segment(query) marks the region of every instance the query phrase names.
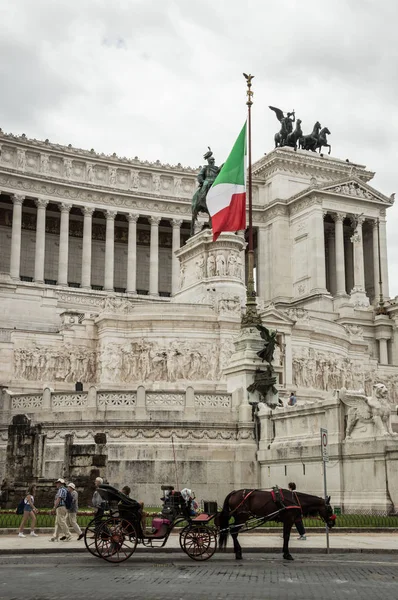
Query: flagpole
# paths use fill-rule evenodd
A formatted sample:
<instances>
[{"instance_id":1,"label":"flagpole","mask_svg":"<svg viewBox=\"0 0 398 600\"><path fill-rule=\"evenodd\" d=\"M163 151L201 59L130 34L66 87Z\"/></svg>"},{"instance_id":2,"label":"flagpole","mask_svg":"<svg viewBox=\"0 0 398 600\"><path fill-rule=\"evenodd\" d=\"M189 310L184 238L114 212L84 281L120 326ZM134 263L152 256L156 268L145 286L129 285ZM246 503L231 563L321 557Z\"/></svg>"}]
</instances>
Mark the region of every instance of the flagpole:
<instances>
[{"instance_id":1,"label":"flagpole","mask_svg":"<svg viewBox=\"0 0 398 600\"><path fill-rule=\"evenodd\" d=\"M246 298L246 311L242 318L242 327L250 327L262 322L257 312L256 292L254 282L254 252L253 235L252 212L252 168L251 145L251 107L253 103L253 93L251 89L253 76L244 74L247 84L247 92L246 90L247 99L246 104L248 108L247 124L248 140L248 172L247 183L249 224L248 225L248 272Z\"/></svg>"}]
</instances>

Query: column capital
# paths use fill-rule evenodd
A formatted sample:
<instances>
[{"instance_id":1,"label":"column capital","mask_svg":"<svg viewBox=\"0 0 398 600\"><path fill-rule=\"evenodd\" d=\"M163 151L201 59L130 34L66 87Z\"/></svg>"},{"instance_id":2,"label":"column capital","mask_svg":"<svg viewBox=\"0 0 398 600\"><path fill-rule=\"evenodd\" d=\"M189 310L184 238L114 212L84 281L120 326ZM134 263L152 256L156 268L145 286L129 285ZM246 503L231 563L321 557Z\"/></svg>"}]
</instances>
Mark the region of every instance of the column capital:
<instances>
[{"instance_id":1,"label":"column capital","mask_svg":"<svg viewBox=\"0 0 398 600\"><path fill-rule=\"evenodd\" d=\"M15 194L11 196L11 201L12 199L13 204L20 205L22 205L25 198L25 195Z\"/></svg>"},{"instance_id":2,"label":"column capital","mask_svg":"<svg viewBox=\"0 0 398 600\"><path fill-rule=\"evenodd\" d=\"M128 221L132 223L137 223L138 219L139 219L139 215L134 213L128 213L127 216Z\"/></svg>"},{"instance_id":3,"label":"column capital","mask_svg":"<svg viewBox=\"0 0 398 600\"><path fill-rule=\"evenodd\" d=\"M330 214L334 222L343 222L346 217L346 213L339 212L335 212Z\"/></svg>"},{"instance_id":4,"label":"column capital","mask_svg":"<svg viewBox=\"0 0 398 600\"><path fill-rule=\"evenodd\" d=\"M181 219L172 219L171 221L173 229L174 228L180 228L183 222L183 220Z\"/></svg>"},{"instance_id":5,"label":"column capital","mask_svg":"<svg viewBox=\"0 0 398 600\"><path fill-rule=\"evenodd\" d=\"M61 203L58 207L61 213L69 213L72 207L72 205L68 203Z\"/></svg>"},{"instance_id":6,"label":"column capital","mask_svg":"<svg viewBox=\"0 0 398 600\"><path fill-rule=\"evenodd\" d=\"M95 208L87 206L82 206L84 207L81 207L82 212L84 215L85 216L92 216L95 210Z\"/></svg>"},{"instance_id":7,"label":"column capital","mask_svg":"<svg viewBox=\"0 0 398 600\"><path fill-rule=\"evenodd\" d=\"M117 211L116 211L106 210L108 211L104 211L105 217L106 215L106 220L115 220L116 214L117 216Z\"/></svg>"},{"instance_id":8,"label":"column capital","mask_svg":"<svg viewBox=\"0 0 398 600\"><path fill-rule=\"evenodd\" d=\"M161 217L155 216L148 217L150 218L149 219L152 227L152 225L158 226L161 220Z\"/></svg>"},{"instance_id":9,"label":"column capital","mask_svg":"<svg viewBox=\"0 0 398 600\"><path fill-rule=\"evenodd\" d=\"M40 198L36 198L34 201L38 209L39 208L46 208L49 202L48 200Z\"/></svg>"}]
</instances>

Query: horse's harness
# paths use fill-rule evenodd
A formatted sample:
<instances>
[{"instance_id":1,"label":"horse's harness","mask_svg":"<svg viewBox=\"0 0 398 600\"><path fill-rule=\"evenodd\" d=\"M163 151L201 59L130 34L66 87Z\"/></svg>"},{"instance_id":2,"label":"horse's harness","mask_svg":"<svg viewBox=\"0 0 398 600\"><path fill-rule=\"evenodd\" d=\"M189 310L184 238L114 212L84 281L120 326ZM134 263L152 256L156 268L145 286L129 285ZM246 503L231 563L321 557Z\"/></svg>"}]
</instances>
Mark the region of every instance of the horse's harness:
<instances>
[{"instance_id":1,"label":"horse's harness","mask_svg":"<svg viewBox=\"0 0 398 600\"><path fill-rule=\"evenodd\" d=\"M285 505L284 499L285 500L283 492L278 486L274 486L271 491L271 495L272 499L277 506L279 510L276 512L281 512L285 510L291 509L295 509L300 508L302 514L302 508L297 496L297 494L294 494L295 498L299 505ZM244 506L247 500L256 490L254 489L248 491L244 489L242 492L242 499L240 503L229 513L231 517L240 507ZM252 514L252 511L246 506L248 513Z\"/></svg>"}]
</instances>

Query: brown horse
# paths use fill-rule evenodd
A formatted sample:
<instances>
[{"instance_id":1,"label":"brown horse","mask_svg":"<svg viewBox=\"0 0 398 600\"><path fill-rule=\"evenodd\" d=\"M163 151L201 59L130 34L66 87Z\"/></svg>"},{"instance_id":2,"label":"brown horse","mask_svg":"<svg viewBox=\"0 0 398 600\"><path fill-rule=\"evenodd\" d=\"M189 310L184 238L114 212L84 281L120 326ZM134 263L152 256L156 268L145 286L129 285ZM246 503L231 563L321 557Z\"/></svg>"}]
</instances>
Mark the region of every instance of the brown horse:
<instances>
[{"instance_id":1,"label":"brown horse","mask_svg":"<svg viewBox=\"0 0 398 600\"><path fill-rule=\"evenodd\" d=\"M231 492L225 499L222 510L216 517L215 524L220 528L219 542L220 549L225 549L229 533L232 535L236 560L242 559L242 549L238 541L238 533L246 525L249 530L262 523L257 521L263 518L263 522L270 520L283 523L283 558L287 560L293 560L288 547L291 529L295 521L302 516L320 516L330 530L335 525L335 517L330 502L330 496L325 500L319 497L303 493L293 492L289 490L275 488L271 491L257 490L240 490ZM229 526L230 517L234 517L234 524Z\"/></svg>"}]
</instances>

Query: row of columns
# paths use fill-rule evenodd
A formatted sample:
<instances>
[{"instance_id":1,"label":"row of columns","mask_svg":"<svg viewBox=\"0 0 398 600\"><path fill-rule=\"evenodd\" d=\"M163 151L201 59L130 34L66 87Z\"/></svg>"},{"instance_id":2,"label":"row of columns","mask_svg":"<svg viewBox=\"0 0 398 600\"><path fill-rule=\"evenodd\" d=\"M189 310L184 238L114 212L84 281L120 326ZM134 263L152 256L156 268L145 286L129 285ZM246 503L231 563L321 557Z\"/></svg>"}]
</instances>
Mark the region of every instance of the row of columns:
<instances>
[{"instance_id":1,"label":"row of columns","mask_svg":"<svg viewBox=\"0 0 398 600\"><path fill-rule=\"evenodd\" d=\"M12 195L13 209L11 247L10 274L14 280L19 280L20 274L22 217L22 205L25 197L20 195ZM34 279L38 283L44 283L45 233L47 200L36 198L37 214ZM61 213L60 224L59 256L58 267L58 285L68 285L69 225L69 215L72 205L62 202L59 207ZM92 218L95 208L85 206L81 208L84 216L83 225L82 265L81 288L86 289L91 289L92 237ZM128 224L127 288L127 293L136 293L137 265L136 257L137 237L137 222L140 215L133 213L127 214ZM105 259L104 290L109 291L114 291L114 228L117 211L105 211L106 221ZM150 295L158 295L159 263L159 225L161 218L153 215L150 219L150 262L149 291ZM179 269L179 263L174 253L180 246L180 228L183 221L175 218L172 222L172 291L173 295L178 289Z\"/></svg>"},{"instance_id":2,"label":"row of columns","mask_svg":"<svg viewBox=\"0 0 398 600\"><path fill-rule=\"evenodd\" d=\"M333 279L333 286L336 290L336 296L346 295L346 269L344 235L343 224L347 215L344 213L330 213L335 223L334 236L330 236L329 245L329 254L330 258L334 253L335 261L335 270L329 269L330 274ZM373 252L373 271L375 291L375 297L377 300L380 294L379 283L380 278L379 265L381 261L381 270L384 298L388 297L387 245L386 226L386 220L382 218L378 220L372 218L373 238L372 236ZM361 215L353 218L355 230L350 239L353 245L353 269L354 291L365 292L365 275L363 241L363 224L367 217ZM379 258L379 235L380 237L380 252L381 256Z\"/></svg>"}]
</instances>

